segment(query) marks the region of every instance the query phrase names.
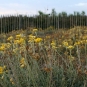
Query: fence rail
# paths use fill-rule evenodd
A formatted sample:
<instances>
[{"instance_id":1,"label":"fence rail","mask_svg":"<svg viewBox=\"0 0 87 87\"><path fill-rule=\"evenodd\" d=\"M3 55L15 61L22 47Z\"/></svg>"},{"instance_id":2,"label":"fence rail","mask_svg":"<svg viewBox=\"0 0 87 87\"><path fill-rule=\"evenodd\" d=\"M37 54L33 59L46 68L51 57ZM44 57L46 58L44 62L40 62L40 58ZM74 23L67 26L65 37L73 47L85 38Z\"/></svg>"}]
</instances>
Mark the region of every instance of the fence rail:
<instances>
[{"instance_id":1,"label":"fence rail","mask_svg":"<svg viewBox=\"0 0 87 87\"><path fill-rule=\"evenodd\" d=\"M79 16L74 15L64 16L60 15L58 16L46 14L44 15L36 15L32 16L26 15L25 16L21 15L16 15L2 16L0 18L0 33L7 33L13 30L26 29L31 27L40 28L38 29L42 28L40 29L46 29L51 26L53 26L54 29L60 29L60 28L64 29L68 29L74 26L87 26L87 16L85 15L81 16L83 15L77 15Z\"/></svg>"}]
</instances>

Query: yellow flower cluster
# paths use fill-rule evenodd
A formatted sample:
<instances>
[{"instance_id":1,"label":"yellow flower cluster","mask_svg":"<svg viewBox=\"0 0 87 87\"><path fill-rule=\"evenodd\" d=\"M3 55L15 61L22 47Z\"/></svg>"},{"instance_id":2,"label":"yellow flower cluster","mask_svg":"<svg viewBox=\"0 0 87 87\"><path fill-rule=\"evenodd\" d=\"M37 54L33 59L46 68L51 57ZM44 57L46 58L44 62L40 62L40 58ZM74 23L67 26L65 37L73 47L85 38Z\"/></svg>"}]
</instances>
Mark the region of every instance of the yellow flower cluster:
<instances>
[{"instance_id":1,"label":"yellow flower cluster","mask_svg":"<svg viewBox=\"0 0 87 87\"><path fill-rule=\"evenodd\" d=\"M5 44L7 43L2 43L0 47L0 51L4 51L5 50L8 48L10 48L11 44L9 43Z\"/></svg>"},{"instance_id":2,"label":"yellow flower cluster","mask_svg":"<svg viewBox=\"0 0 87 87\"><path fill-rule=\"evenodd\" d=\"M64 41L63 44L65 47L68 47L68 42Z\"/></svg>"},{"instance_id":3,"label":"yellow flower cluster","mask_svg":"<svg viewBox=\"0 0 87 87\"><path fill-rule=\"evenodd\" d=\"M38 29L34 29L31 31L36 32L38 31Z\"/></svg>"},{"instance_id":4,"label":"yellow flower cluster","mask_svg":"<svg viewBox=\"0 0 87 87\"><path fill-rule=\"evenodd\" d=\"M19 48L14 48L13 51L13 53L17 53L18 49Z\"/></svg>"},{"instance_id":5,"label":"yellow flower cluster","mask_svg":"<svg viewBox=\"0 0 87 87\"><path fill-rule=\"evenodd\" d=\"M76 41L74 45L77 46L75 45L80 45L81 44L79 40L77 43Z\"/></svg>"},{"instance_id":6,"label":"yellow flower cluster","mask_svg":"<svg viewBox=\"0 0 87 87\"><path fill-rule=\"evenodd\" d=\"M11 79L10 77L10 82L13 84L15 84L12 77Z\"/></svg>"},{"instance_id":7,"label":"yellow flower cluster","mask_svg":"<svg viewBox=\"0 0 87 87\"><path fill-rule=\"evenodd\" d=\"M31 35L29 35L29 41L27 42L34 42L35 38L37 37L35 35L34 37L31 33Z\"/></svg>"},{"instance_id":8,"label":"yellow flower cluster","mask_svg":"<svg viewBox=\"0 0 87 87\"><path fill-rule=\"evenodd\" d=\"M16 38L21 38L21 34L17 34L19 35L16 35Z\"/></svg>"},{"instance_id":9,"label":"yellow flower cluster","mask_svg":"<svg viewBox=\"0 0 87 87\"><path fill-rule=\"evenodd\" d=\"M4 70L3 67L0 66L0 74L3 74Z\"/></svg>"},{"instance_id":10,"label":"yellow flower cluster","mask_svg":"<svg viewBox=\"0 0 87 87\"><path fill-rule=\"evenodd\" d=\"M25 60L26 59L22 58L21 57L20 64L22 68L25 67L26 63L25 64Z\"/></svg>"},{"instance_id":11,"label":"yellow flower cluster","mask_svg":"<svg viewBox=\"0 0 87 87\"><path fill-rule=\"evenodd\" d=\"M37 44L38 43L42 42L42 38L37 38L34 40Z\"/></svg>"},{"instance_id":12,"label":"yellow flower cluster","mask_svg":"<svg viewBox=\"0 0 87 87\"><path fill-rule=\"evenodd\" d=\"M13 36L9 36L11 37L8 37L7 41L8 39L8 41L13 40Z\"/></svg>"},{"instance_id":13,"label":"yellow flower cluster","mask_svg":"<svg viewBox=\"0 0 87 87\"><path fill-rule=\"evenodd\" d=\"M52 41L51 46L55 46L56 45L55 41Z\"/></svg>"},{"instance_id":14,"label":"yellow flower cluster","mask_svg":"<svg viewBox=\"0 0 87 87\"><path fill-rule=\"evenodd\" d=\"M25 43L25 39L23 38L18 39L20 40L14 40L14 44L24 44Z\"/></svg>"},{"instance_id":15,"label":"yellow flower cluster","mask_svg":"<svg viewBox=\"0 0 87 87\"><path fill-rule=\"evenodd\" d=\"M68 56L68 58L71 62L75 60L75 56L74 58L71 54L71 56Z\"/></svg>"},{"instance_id":16,"label":"yellow flower cluster","mask_svg":"<svg viewBox=\"0 0 87 87\"><path fill-rule=\"evenodd\" d=\"M71 45L66 48L70 49L73 49L75 47Z\"/></svg>"},{"instance_id":17,"label":"yellow flower cluster","mask_svg":"<svg viewBox=\"0 0 87 87\"><path fill-rule=\"evenodd\" d=\"M51 45L53 49L56 49L57 48L56 45L55 41L52 41Z\"/></svg>"},{"instance_id":18,"label":"yellow flower cluster","mask_svg":"<svg viewBox=\"0 0 87 87\"><path fill-rule=\"evenodd\" d=\"M4 51L6 49L4 45L3 44L0 48L0 51Z\"/></svg>"},{"instance_id":19,"label":"yellow flower cluster","mask_svg":"<svg viewBox=\"0 0 87 87\"><path fill-rule=\"evenodd\" d=\"M3 74L4 72L5 67L6 69L6 66L2 66L4 67L0 66L0 74Z\"/></svg>"}]
</instances>

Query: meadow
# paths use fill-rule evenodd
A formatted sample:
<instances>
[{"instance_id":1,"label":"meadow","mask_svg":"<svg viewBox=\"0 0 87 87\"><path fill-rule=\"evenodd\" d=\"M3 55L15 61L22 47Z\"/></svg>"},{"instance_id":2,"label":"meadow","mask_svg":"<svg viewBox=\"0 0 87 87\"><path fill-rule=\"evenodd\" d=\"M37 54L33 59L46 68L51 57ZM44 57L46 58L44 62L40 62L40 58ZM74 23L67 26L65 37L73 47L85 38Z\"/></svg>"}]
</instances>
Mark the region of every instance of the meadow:
<instances>
[{"instance_id":1,"label":"meadow","mask_svg":"<svg viewBox=\"0 0 87 87\"><path fill-rule=\"evenodd\" d=\"M27 30L21 30L13 31L7 34L0 34L0 87L87 87L87 27L76 26L73 28L65 30L63 29L55 30L51 28L52 29L42 30L35 29Z\"/></svg>"}]
</instances>

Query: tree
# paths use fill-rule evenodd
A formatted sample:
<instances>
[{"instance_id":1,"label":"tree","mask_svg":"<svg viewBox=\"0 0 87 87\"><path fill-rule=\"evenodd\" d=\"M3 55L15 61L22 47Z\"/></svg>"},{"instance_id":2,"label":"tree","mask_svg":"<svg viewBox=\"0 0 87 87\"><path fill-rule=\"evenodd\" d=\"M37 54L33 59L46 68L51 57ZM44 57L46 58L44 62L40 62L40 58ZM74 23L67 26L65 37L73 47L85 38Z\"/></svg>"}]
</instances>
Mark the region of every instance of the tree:
<instances>
[{"instance_id":1,"label":"tree","mask_svg":"<svg viewBox=\"0 0 87 87\"><path fill-rule=\"evenodd\" d=\"M83 16L85 16L85 11L82 11L81 14Z\"/></svg>"}]
</instances>

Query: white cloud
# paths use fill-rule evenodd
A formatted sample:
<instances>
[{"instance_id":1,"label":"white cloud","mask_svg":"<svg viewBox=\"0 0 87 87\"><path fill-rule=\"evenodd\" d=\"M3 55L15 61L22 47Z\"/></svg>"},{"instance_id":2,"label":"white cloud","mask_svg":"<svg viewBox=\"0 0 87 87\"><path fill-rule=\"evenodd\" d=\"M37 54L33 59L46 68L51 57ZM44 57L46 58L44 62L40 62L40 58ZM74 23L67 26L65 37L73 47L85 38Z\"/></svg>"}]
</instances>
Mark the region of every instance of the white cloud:
<instances>
[{"instance_id":1,"label":"white cloud","mask_svg":"<svg viewBox=\"0 0 87 87\"><path fill-rule=\"evenodd\" d=\"M20 9L27 8L27 5L23 4L15 3L11 3L7 4L0 4L0 8L1 7L12 9L17 8L15 9Z\"/></svg>"},{"instance_id":2,"label":"white cloud","mask_svg":"<svg viewBox=\"0 0 87 87\"><path fill-rule=\"evenodd\" d=\"M16 10L12 9L0 8L0 15L13 15L22 14L26 15L24 14L29 15L34 15L38 13L34 10L25 10L27 9L23 10Z\"/></svg>"},{"instance_id":3,"label":"white cloud","mask_svg":"<svg viewBox=\"0 0 87 87\"><path fill-rule=\"evenodd\" d=\"M0 4L0 15L8 15L13 14L13 15L17 14L15 15L20 14L25 14L30 15L37 14L36 10L32 8L28 8L27 5L23 4L14 3L11 3L7 4Z\"/></svg>"},{"instance_id":4,"label":"white cloud","mask_svg":"<svg viewBox=\"0 0 87 87\"><path fill-rule=\"evenodd\" d=\"M75 4L75 6L80 6L85 7L86 6L87 8L87 3L77 3L79 4Z\"/></svg>"},{"instance_id":5,"label":"white cloud","mask_svg":"<svg viewBox=\"0 0 87 87\"><path fill-rule=\"evenodd\" d=\"M36 8L31 4L29 5L16 3L11 3L7 4L0 4L0 15L4 15L2 14L7 15L14 14L12 15L17 14L15 15L20 14L34 15L39 13L37 12L41 9L40 8ZM48 12L46 9L48 8L42 8L41 11L46 13L50 13L51 11L49 8ZM39 3L39 2L38 1L38 3Z\"/></svg>"}]
</instances>

